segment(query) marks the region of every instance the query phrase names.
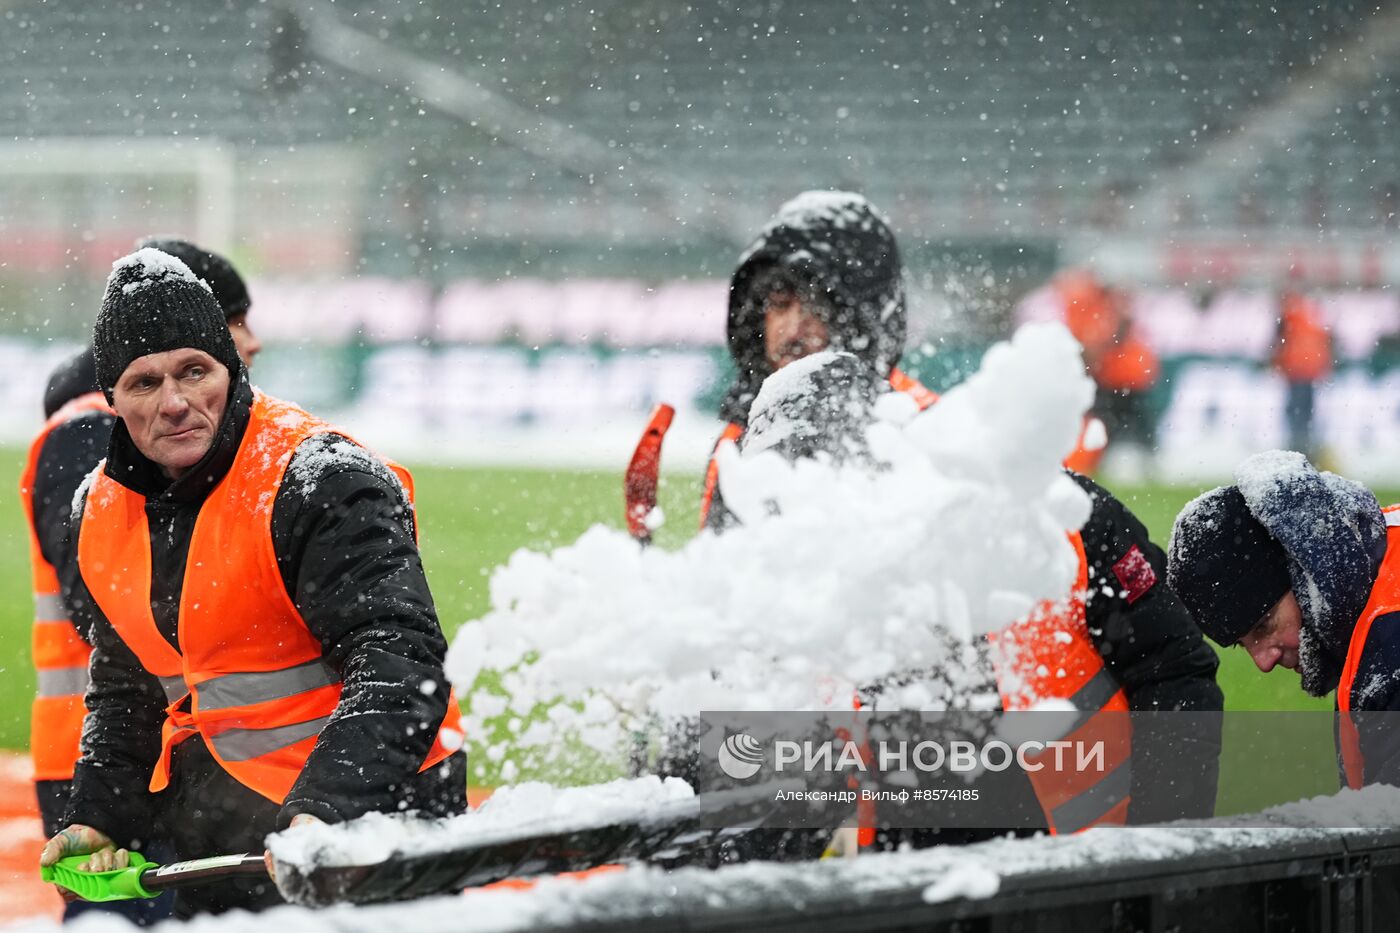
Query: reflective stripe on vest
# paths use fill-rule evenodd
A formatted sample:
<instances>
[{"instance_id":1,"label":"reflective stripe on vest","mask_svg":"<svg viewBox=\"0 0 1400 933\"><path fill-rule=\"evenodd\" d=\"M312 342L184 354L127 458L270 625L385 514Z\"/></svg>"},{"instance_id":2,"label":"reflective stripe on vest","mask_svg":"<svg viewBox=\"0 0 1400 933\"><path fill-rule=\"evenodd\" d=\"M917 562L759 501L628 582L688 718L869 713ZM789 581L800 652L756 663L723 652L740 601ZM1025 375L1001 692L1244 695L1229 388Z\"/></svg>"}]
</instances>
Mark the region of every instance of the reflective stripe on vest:
<instances>
[{"instance_id":1,"label":"reflective stripe on vest","mask_svg":"<svg viewBox=\"0 0 1400 933\"><path fill-rule=\"evenodd\" d=\"M20 497L29 532L34 618L32 633L32 651L38 686L32 708L30 746L35 780L72 780L75 763L80 756L79 739L86 710L83 704L91 647L77 634L60 594L60 584L55 569L44 559L34 523L33 496L39 459L44 443L54 429L73 420L97 412L112 412L101 393L94 392L73 399L49 417L30 445L26 465L19 484ZM65 464L72 468L84 468L88 464Z\"/></svg>"},{"instance_id":2,"label":"reflective stripe on vest","mask_svg":"<svg viewBox=\"0 0 1400 933\"><path fill-rule=\"evenodd\" d=\"M210 740L219 756L228 761L244 761L273 752L319 734L321 730L329 720L329 715L304 722L267 729L254 729L234 728L211 734Z\"/></svg>"},{"instance_id":3,"label":"reflective stripe on vest","mask_svg":"<svg viewBox=\"0 0 1400 933\"><path fill-rule=\"evenodd\" d=\"M45 669L37 671L37 692L40 697L82 696L86 690L89 678L89 670L87 666Z\"/></svg>"},{"instance_id":4,"label":"reflective stripe on vest","mask_svg":"<svg viewBox=\"0 0 1400 933\"><path fill-rule=\"evenodd\" d=\"M1351 716L1353 709L1352 697L1361 660L1374 622L1381 617L1400 610L1400 505L1392 505L1383 510L1387 529L1387 549L1366 605L1360 615L1351 637L1346 660L1336 694L1339 712L1338 736L1345 779L1348 787L1358 789L1366 783L1364 756L1357 727Z\"/></svg>"},{"instance_id":5,"label":"reflective stripe on vest","mask_svg":"<svg viewBox=\"0 0 1400 933\"><path fill-rule=\"evenodd\" d=\"M54 621L69 621L68 612L59 593L47 593L35 592L33 596L35 610L35 620L39 622Z\"/></svg>"},{"instance_id":6,"label":"reflective stripe on vest","mask_svg":"<svg viewBox=\"0 0 1400 933\"><path fill-rule=\"evenodd\" d=\"M1050 768L1027 772L1053 833L1075 832L1094 825L1125 822L1131 790L1131 732L1126 695L1107 668L1088 631L1084 600L1088 583L1088 562L1080 533L1070 534L1079 561L1078 576L1070 599L1058 604L1042 604L1026 619L989 637L1003 706L1007 712L1030 710L1043 700L1068 699L1081 713L1072 719L1063 738L1088 744L1104 743L1106 768L1102 774L1087 772L1055 772ZM1048 754L1027 757L1029 761L1051 760Z\"/></svg>"},{"instance_id":7,"label":"reflective stripe on vest","mask_svg":"<svg viewBox=\"0 0 1400 933\"><path fill-rule=\"evenodd\" d=\"M293 696L317 688L336 684L339 679L330 667L319 659L282 670L227 674L199 683L194 690L200 710L207 711L256 704Z\"/></svg>"},{"instance_id":8,"label":"reflective stripe on vest","mask_svg":"<svg viewBox=\"0 0 1400 933\"><path fill-rule=\"evenodd\" d=\"M174 675L157 677L169 704L174 704L180 701L188 692L183 675Z\"/></svg>"},{"instance_id":9,"label":"reflective stripe on vest","mask_svg":"<svg viewBox=\"0 0 1400 933\"><path fill-rule=\"evenodd\" d=\"M1105 819L1112 810L1129 800L1131 790L1131 769L1129 761L1124 761L1086 790L1074 796L1067 802L1052 809L1051 816L1055 832L1063 834L1077 832L1103 822L1112 822Z\"/></svg>"},{"instance_id":10,"label":"reflective stripe on vest","mask_svg":"<svg viewBox=\"0 0 1400 933\"><path fill-rule=\"evenodd\" d=\"M1071 696L1070 700L1077 709L1084 711L1097 711L1108 705L1121 688L1106 667L1101 667L1097 673Z\"/></svg>"},{"instance_id":11,"label":"reflective stripe on vest","mask_svg":"<svg viewBox=\"0 0 1400 933\"><path fill-rule=\"evenodd\" d=\"M731 422L727 424L724 430L712 449L712 454L707 466L704 480L700 510L700 528L703 530L707 522L718 481L718 465L714 453L724 441L738 442L745 430L741 424ZM898 369L894 369L888 379L893 390L904 393L912 397L922 412L938 400L939 395Z\"/></svg>"},{"instance_id":12,"label":"reflective stripe on vest","mask_svg":"<svg viewBox=\"0 0 1400 933\"><path fill-rule=\"evenodd\" d=\"M162 753L152 776L151 789L156 792L169 784L170 748L194 734L201 735L214 758L232 777L270 800L281 803L299 775L319 733L336 710L342 690L338 676L324 663L320 641L310 632L286 590L271 538L272 509L292 455L303 441L322 433L340 433L299 409L256 392L249 423L232 465L202 504L190 539L179 610L178 653L160 632L151 613L150 533L143 497L100 474L90 489L79 535L79 565L94 597L120 636L148 671L157 677L171 702L162 732ZM448 709L422 766L425 770L451 754L442 733L461 729L455 694L449 692ZM388 464L398 475L411 506L411 477L397 465ZM100 575L103 585L93 587L91 574ZM106 568L121 568L115 577Z\"/></svg>"}]
</instances>

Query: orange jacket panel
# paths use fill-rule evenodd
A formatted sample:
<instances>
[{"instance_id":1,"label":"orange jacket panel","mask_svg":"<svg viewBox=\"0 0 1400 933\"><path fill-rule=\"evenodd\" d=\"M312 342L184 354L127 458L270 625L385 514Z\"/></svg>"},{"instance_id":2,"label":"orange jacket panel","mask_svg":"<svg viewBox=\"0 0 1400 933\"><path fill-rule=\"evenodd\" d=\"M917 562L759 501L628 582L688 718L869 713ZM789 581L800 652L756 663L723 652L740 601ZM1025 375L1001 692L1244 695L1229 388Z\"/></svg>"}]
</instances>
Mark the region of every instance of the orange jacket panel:
<instances>
[{"instance_id":1,"label":"orange jacket panel","mask_svg":"<svg viewBox=\"0 0 1400 933\"><path fill-rule=\"evenodd\" d=\"M1400 610L1400 505L1384 508L1387 526L1387 550L1367 603L1351 636L1346 661L1337 691L1338 708L1341 712L1339 733L1344 770L1348 787L1358 790L1364 783L1364 762L1357 729L1350 715L1352 708L1351 698L1362 655L1373 625L1380 617Z\"/></svg>"},{"instance_id":2,"label":"orange jacket panel","mask_svg":"<svg viewBox=\"0 0 1400 933\"><path fill-rule=\"evenodd\" d=\"M1279 343L1274 355L1275 366L1288 380L1296 382L1312 382L1326 377L1332 370L1331 339L1317 312L1306 299L1295 298L1286 302L1281 319Z\"/></svg>"},{"instance_id":3,"label":"orange jacket panel","mask_svg":"<svg viewBox=\"0 0 1400 933\"><path fill-rule=\"evenodd\" d=\"M168 785L170 746L199 732L213 756L230 775L270 800L281 803L299 776L321 730L335 710L342 690L339 675L323 662L320 640L309 630L287 593L272 544L271 523L275 499L295 450L302 441L320 433L341 433L296 407L257 393L247 429L231 468L202 505L191 538L180 604L177 652L160 633L150 610L150 542L143 497L100 473L89 492L79 538L79 565L97 603L145 668L160 679L170 701L163 731L163 747L150 784L153 792ZM436 764L452 752L443 739L444 730L461 731L455 693L422 768ZM411 491L406 470L390 464Z\"/></svg>"},{"instance_id":4,"label":"orange jacket panel","mask_svg":"<svg viewBox=\"0 0 1400 933\"><path fill-rule=\"evenodd\" d=\"M1094 825L1126 823L1131 787L1131 731L1126 694L1107 668L1088 630L1085 605L1089 566L1080 533L1069 535L1078 553L1079 570L1075 588L1067 602L1042 604L1027 618L990 637L1003 709L1008 712L1026 711L1045 700L1066 699L1086 715L1062 740L1089 744L1104 742L1104 770L1053 769L1050 751L1027 759L1042 764L1042 771L1027 771L1053 833L1076 832Z\"/></svg>"},{"instance_id":5,"label":"orange jacket panel","mask_svg":"<svg viewBox=\"0 0 1400 933\"><path fill-rule=\"evenodd\" d=\"M1108 348L1120 330L1121 316L1109 293L1090 276L1076 273L1062 276L1055 285L1064 307L1064 320L1071 333L1084 349L1086 358L1095 359Z\"/></svg>"},{"instance_id":6,"label":"orange jacket panel","mask_svg":"<svg viewBox=\"0 0 1400 933\"><path fill-rule=\"evenodd\" d=\"M71 780L80 754L79 739L86 711L83 704L91 646L78 634L63 603L56 569L43 558L34 521L33 494L41 449L52 431L61 425L91 412L112 412L100 391L75 397L52 415L32 442L19 487L21 502L28 524L35 614L32 635L32 652L39 687L31 710L31 753L35 780Z\"/></svg>"},{"instance_id":7,"label":"orange jacket panel","mask_svg":"<svg viewBox=\"0 0 1400 933\"><path fill-rule=\"evenodd\" d=\"M1159 368L1159 361L1154 351L1141 337L1130 331L1126 337L1108 347L1098 361L1094 374L1097 384L1105 389L1125 391L1145 391L1155 386Z\"/></svg>"}]
</instances>

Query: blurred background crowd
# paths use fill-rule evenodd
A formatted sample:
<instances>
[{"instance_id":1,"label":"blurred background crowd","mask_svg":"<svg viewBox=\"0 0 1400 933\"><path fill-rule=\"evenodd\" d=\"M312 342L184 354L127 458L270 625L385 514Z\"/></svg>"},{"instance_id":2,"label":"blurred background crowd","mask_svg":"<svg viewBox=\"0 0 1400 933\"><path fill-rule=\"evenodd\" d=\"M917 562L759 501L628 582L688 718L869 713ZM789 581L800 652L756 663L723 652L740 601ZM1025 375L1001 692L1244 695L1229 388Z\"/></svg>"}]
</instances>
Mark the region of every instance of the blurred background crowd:
<instances>
[{"instance_id":1,"label":"blurred background crowd","mask_svg":"<svg viewBox=\"0 0 1400 933\"><path fill-rule=\"evenodd\" d=\"M234 0L132 0L95 5L3 0L0 78L0 440L22 442L35 428L46 374L88 331L109 265L144 234L174 232L228 254L251 281L262 387L335 417L398 456L460 461L622 464L650 403L667 399L683 412L667 456L679 467L704 460L728 364L723 345L726 282L739 250L785 200L807 187L861 191L894 223L910 274L912 338L905 368L935 389L962 378L988 344L1022 320L1063 318L1083 343L1109 436L1105 473L1198 483L1224 474L1244 453L1293 445L1370 481L1400 480L1400 345L1399 168L1400 4L1119 3L1108 0L854 4L845 0L666 3L659 0L600 0L594 4Z\"/></svg>"}]
</instances>

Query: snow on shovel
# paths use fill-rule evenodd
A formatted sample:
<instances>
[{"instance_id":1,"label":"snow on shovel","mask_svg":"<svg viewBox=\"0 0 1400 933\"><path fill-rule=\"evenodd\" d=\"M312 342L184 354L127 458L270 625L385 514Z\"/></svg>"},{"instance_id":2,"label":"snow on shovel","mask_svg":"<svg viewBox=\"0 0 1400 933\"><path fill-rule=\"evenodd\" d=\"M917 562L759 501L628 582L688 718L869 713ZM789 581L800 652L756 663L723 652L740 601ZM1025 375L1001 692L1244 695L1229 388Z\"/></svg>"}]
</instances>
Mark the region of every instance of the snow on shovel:
<instances>
[{"instance_id":1,"label":"snow on shovel","mask_svg":"<svg viewBox=\"0 0 1400 933\"><path fill-rule=\"evenodd\" d=\"M546 802L543 817L520 819L522 808L496 814L476 812L446 819L417 819L373 813L344 824L302 826L268 838L278 888L289 901L306 906L389 901L451 893L513 879L587 872L608 866L652 860L705 862L750 830L760 828L776 810L779 791L800 789L800 782L769 782L753 787L689 796L646 795L646 783L661 786L655 777L584 788L549 789L556 795L553 806ZM616 791L633 791L631 801Z\"/></svg>"}]
</instances>

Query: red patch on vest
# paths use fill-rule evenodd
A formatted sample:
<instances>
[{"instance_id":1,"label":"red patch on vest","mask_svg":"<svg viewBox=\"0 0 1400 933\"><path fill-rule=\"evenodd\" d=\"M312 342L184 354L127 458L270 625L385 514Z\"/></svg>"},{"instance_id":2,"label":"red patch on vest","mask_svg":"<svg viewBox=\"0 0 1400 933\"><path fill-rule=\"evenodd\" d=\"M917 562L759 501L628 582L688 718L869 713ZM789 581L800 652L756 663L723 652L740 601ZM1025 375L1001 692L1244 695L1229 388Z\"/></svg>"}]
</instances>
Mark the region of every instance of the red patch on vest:
<instances>
[{"instance_id":1,"label":"red patch on vest","mask_svg":"<svg viewBox=\"0 0 1400 933\"><path fill-rule=\"evenodd\" d=\"M1135 544L1130 551L1112 566L1115 575L1124 589L1127 600L1130 605L1143 596L1158 581L1150 562Z\"/></svg>"}]
</instances>

